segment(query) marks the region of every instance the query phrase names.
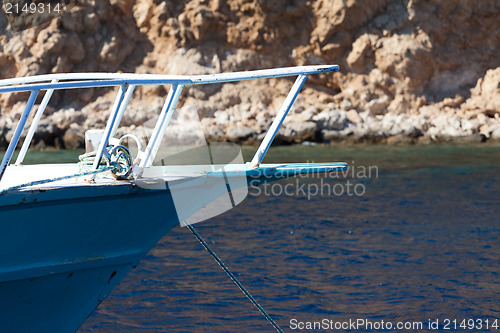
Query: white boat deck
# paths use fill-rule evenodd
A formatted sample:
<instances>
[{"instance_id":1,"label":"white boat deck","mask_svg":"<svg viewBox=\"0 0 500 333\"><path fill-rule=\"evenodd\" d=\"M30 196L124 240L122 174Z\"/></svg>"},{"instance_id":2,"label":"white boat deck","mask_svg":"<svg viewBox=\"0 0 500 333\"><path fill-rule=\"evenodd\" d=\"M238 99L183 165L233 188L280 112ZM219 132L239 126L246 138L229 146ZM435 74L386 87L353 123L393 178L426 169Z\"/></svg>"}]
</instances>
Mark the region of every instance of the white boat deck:
<instances>
[{"instance_id":1,"label":"white boat deck","mask_svg":"<svg viewBox=\"0 0 500 333\"><path fill-rule=\"evenodd\" d=\"M0 183L0 191L10 187L30 182L59 177L72 175L79 172L78 164L74 164L51 164L29 165L19 165L21 166L11 165L7 167L4 177ZM54 184L71 183L75 183L79 179L74 178L54 183Z\"/></svg>"},{"instance_id":2,"label":"white boat deck","mask_svg":"<svg viewBox=\"0 0 500 333\"><path fill-rule=\"evenodd\" d=\"M23 184L74 175L81 173L79 166L75 163L67 163L65 164L49 164L27 165L11 165L7 167L5 175L0 183L0 191ZM200 170L207 170L198 166L195 168L189 168L189 166L176 166L172 167L150 167L148 172L141 177L144 181L150 178L161 178L168 181L197 177L207 173ZM92 183L89 182L90 176L83 176L70 178L27 187L49 188L65 186L69 185L73 186L94 184L99 185L110 185L125 181L117 181L111 176L109 172L104 172L97 175Z\"/></svg>"}]
</instances>

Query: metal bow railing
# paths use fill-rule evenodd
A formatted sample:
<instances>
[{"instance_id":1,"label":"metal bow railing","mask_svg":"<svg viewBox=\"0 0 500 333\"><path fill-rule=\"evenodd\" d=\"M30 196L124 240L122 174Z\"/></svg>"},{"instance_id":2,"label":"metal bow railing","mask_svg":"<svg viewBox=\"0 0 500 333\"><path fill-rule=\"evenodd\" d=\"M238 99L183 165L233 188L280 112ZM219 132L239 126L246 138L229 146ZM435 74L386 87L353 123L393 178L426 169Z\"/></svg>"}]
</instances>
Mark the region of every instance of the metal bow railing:
<instances>
[{"instance_id":1,"label":"metal bow railing","mask_svg":"<svg viewBox=\"0 0 500 333\"><path fill-rule=\"evenodd\" d=\"M118 86L119 90L111 110L102 139L96 151L96 156L92 169L96 171L110 141L115 134L136 86L147 85L171 85L159 117L148 144L144 151L139 156L139 166L142 170L151 165L157 153L184 86L243 81L252 79L296 76L297 78L253 158L251 162L254 167L259 166L302 87L307 78L311 74L325 73L338 71L339 67L335 65L323 65L321 66L305 66L240 72L190 76L176 75L93 73L58 74L52 74L0 80L0 93L30 92L30 95L12 138L0 166L0 182L4 174L18 144L23 130L34 106L37 97L42 90L46 92L38 108L15 163L17 165L22 164L26 153L30 145L39 122L55 90L104 87L113 87Z\"/></svg>"}]
</instances>

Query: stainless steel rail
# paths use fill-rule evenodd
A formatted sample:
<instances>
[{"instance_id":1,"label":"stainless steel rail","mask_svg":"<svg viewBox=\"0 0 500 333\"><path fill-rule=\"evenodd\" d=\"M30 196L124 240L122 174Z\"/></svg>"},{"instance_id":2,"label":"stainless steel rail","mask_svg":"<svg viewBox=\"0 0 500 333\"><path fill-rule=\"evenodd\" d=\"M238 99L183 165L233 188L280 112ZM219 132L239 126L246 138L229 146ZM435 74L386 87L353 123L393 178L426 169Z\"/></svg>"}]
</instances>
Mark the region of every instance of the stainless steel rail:
<instances>
[{"instance_id":1,"label":"stainless steel rail","mask_svg":"<svg viewBox=\"0 0 500 333\"><path fill-rule=\"evenodd\" d=\"M98 148L93 170L97 169L99 162L106 153L106 147L109 141L115 134L136 86L145 85L171 85L159 118L145 151L141 153L139 167L143 169L152 164L176 106L184 86L232 82L255 79L298 76L289 93L251 162L253 166L258 167L262 161L290 109L308 76L314 74L334 72L339 70L338 65L323 65L321 66L303 66L240 72L190 76L174 75L94 73L52 74L0 80L0 93L30 92L30 96L0 166L0 182L5 172L19 141L27 120L32 110L39 92L44 90L45 94L29 130L15 164L20 165L23 161L41 117L55 90L103 87L120 87L108 119L103 138Z\"/></svg>"}]
</instances>

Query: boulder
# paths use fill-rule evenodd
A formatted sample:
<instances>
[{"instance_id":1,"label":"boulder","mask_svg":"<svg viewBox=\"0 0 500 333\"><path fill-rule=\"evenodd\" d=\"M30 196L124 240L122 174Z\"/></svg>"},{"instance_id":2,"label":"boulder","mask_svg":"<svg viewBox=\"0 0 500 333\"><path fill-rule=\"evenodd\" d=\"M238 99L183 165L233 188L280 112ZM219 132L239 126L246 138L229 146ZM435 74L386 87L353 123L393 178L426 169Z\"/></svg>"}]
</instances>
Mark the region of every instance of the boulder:
<instances>
[{"instance_id":1,"label":"boulder","mask_svg":"<svg viewBox=\"0 0 500 333\"><path fill-rule=\"evenodd\" d=\"M323 111L313 117L312 119L316 124L319 130L327 129L328 130L340 130L344 128L348 120L347 116L345 111L341 110L329 110L327 111Z\"/></svg>"},{"instance_id":2,"label":"boulder","mask_svg":"<svg viewBox=\"0 0 500 333\"><path fill-rule=\"evenodd\" d=\"M83 134L74 129L70 128L64 133L63 139L64 147L67 149L73 149L84 148L85 144L85 138Z\"/></svg>"},{"instance_id":3,"label":"boulder","mask_svg":"<svg viewBox=\"0 0 500 333\"><path fill-rule=\"evenodd\" d=\"M239 126L235 127L229 127L227 131L226 132L226 136L229 141L234 142L239 142L246 141L250 138L255 134L254 130L248 127L244 126Z\"/></svg>"},{"instance_id":4,"label":"boulder","mask_svg":"<svg viewBox=\"0 0 500 333\"><path fill-rule=\"evenodd\" d=\"M282 141L288 143L308 141L314 140L316 136L317 125L313 122L296 122L292 123L288 123L284 126L278 131L277 140Z\"/></svg>"}]
</instances>

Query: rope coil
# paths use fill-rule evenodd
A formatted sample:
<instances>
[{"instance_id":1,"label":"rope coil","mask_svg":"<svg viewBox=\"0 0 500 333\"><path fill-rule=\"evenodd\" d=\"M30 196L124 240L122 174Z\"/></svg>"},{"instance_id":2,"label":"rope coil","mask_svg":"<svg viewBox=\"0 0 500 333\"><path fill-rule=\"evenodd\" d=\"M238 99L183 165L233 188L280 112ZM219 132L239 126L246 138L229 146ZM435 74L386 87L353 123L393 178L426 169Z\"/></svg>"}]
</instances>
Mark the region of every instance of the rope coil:
<instances>
[{"instance_id":1,"label":"rope coil","mask_svg":"<svg viewBox=\"0 0 500 333\"><path fill-rule=\"evenodd\" d=\"M128 179L132 171L133 162L129 150L125 146L119 145L114 146L108 146L106 149L107 154L100 161L97 169L101 170L108 167L112 167L111 172L114 178L118 180L124 180ZM85 172L89 171L92 169L96 156L96 152L94 151L79 156L79 160L78 164L80 171Z\"/></svg>"}]
</instances>

